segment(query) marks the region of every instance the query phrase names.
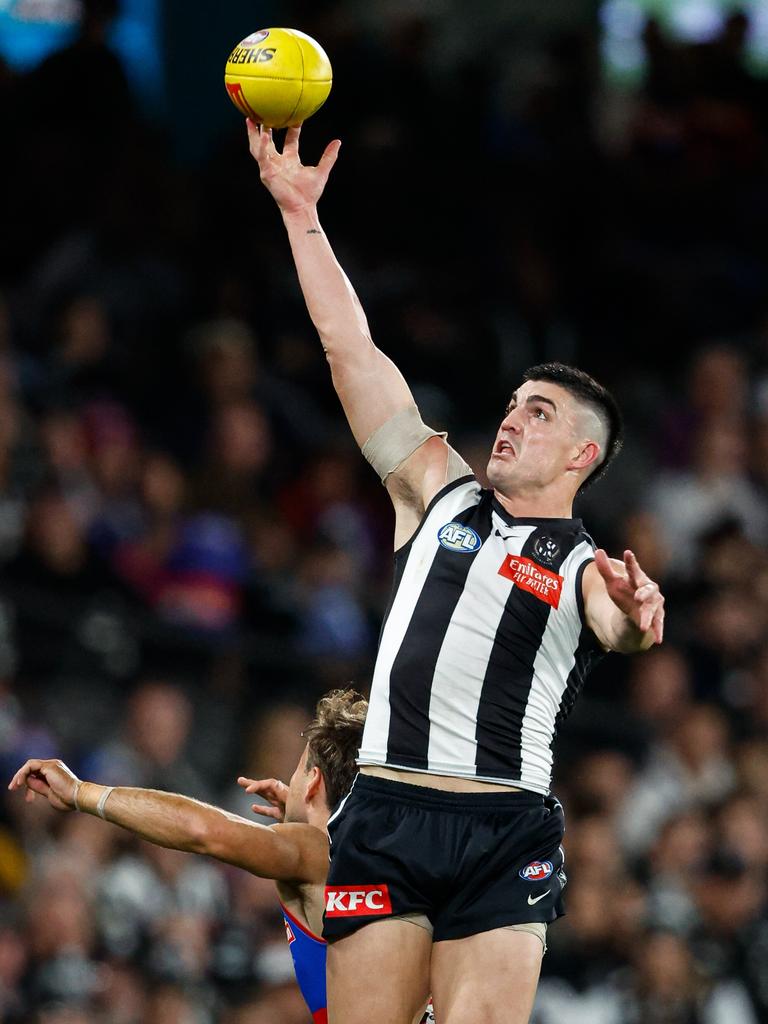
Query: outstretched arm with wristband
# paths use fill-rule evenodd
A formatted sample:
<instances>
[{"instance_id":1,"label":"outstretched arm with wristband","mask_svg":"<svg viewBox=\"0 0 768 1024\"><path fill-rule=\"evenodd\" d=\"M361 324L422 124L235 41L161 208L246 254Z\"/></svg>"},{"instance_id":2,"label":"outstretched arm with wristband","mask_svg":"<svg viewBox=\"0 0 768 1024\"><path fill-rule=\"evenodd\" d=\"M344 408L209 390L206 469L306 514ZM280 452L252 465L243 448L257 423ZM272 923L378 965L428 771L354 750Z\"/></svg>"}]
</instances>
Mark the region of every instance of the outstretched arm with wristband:
<instances>
[{"instance_id":1,"label":"outstretched arm with wristband","mask_svg":"<svg viewBox=\"0 0 768 1024\"><path fill-rule=\"evenodd\" d=\"M153 790L127 787L109 787L81 780L60 760L29 759L15 774L9 785L10 790L26 789L27 801L43 796L58 811L78 811L99 816L157 845L188 852L207 855L242 868L258 876L294 883L324 883L327 870L327 842L321 830L301 822L264 826L223 810L182 795Z\"/></svg>"}]
</instances>

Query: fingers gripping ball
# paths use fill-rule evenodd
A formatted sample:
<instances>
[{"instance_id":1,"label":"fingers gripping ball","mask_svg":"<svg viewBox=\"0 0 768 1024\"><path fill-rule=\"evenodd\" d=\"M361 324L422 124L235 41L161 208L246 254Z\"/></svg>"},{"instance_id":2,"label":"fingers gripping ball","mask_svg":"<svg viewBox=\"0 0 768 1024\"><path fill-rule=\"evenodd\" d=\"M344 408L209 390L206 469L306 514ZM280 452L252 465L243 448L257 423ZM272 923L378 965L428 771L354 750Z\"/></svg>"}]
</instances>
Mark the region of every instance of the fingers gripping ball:
<instances>
[{"instance_id":1,"label":"fingers gripping ball","mask_svg":"<svg viewBox=\"0 0 768 1024\"><path fill-rule=\"evenodd\" d=\"M332 72L329 59L320 45L307 35L295 29L273 28L259 31L248 36L237 45L229 56L225 70L225 85L231 100L243 115L270 128L281 128L299 124L317 111L327 98L332 84Z\"/></svg>"}]
</instances>

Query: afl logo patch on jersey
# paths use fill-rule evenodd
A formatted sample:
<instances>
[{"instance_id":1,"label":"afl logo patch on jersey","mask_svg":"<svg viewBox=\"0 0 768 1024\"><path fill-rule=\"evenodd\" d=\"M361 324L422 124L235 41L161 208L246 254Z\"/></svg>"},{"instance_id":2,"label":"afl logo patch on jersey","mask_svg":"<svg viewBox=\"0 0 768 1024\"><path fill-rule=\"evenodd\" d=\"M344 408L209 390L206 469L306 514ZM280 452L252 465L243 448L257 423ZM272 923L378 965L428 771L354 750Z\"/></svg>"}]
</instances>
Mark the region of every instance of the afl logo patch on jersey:
<instances>
[{"instance_id":1,"label":"afl logo patch on jersey","mask_svg":"<svg viewBox=\"0 0 768 1024\"><path fill-rule=\"evenodd\" d=\"M475 530L458 522L451 522L441 527L438 533L439 544L448 550L459 553L473 553L481 547L482 541Z\"/></svg>"},{"instance_id":2,"label":"afl logo patch on jersey","mask_svg":"<svg viewBox=\"0 0 768 1024\"><path fill-rule=\"evenodd\" d=\"M553 864L549 861L532 861L519 871L519 876L523 879L529 882L540 882L549 878L552 874L554 869Z\"/></svg>"}]
</instances>

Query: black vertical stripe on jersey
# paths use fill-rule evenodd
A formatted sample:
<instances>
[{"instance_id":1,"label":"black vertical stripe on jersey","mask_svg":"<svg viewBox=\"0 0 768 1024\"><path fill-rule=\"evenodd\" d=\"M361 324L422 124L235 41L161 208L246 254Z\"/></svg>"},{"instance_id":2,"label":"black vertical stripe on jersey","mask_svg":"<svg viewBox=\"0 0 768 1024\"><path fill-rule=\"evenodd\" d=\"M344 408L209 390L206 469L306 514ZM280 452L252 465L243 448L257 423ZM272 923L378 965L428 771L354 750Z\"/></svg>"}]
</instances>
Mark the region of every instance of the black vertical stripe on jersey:
<instances>
[{"instance_id":1,"label":"black vertical stripe on jersey","mask_svg":"<svg viewBox=\"0 0 768 1024\"><path fill-rule=\"evenodd\" d=\"M397 594L408 558L411 549L403 547L394 555L394 575L388 604L386 608L379 632L378 643L380 647L384 631L387 622Z\"/></svg>"},{"instance_id":2,"label":"black vertical stripe on jersey","mask_svg":"<svg viewBox=\"0 0 768 1024\"><path fill-rule=\"evenodd\" d=\"M580 633L573 667L568 676L565 688L555 720L555 725L553 737L556 736L562 724L570 714L579 695L589 672L605 653L600 646L596 638L590 629L584 624Z\"/></svg>"},{"instance_id":3,"label":"black vertical stripe on jersey","mask_svg":"<svg viewBox=\"0 0 768 1024\"><path fill-rule=\"evenodd\" d=\"M435 667L451 618L464 589L468 573L481 547L471 553L461 553L438 547L390 673L390 719L387 752L388 762L406 767L426 769L428 765L429 723L429 706ZM490 493L485 492L479 504L474 504L446 521L457 522L475 530L483 543L491 531Z\"/></svg>"},{"instance_id":4,"label":"black vertical stripe on jersey","mask_svg":"<svg viewBox=\"0 0 768 1024\"><path fill-rule=\"evenodd\" d=\"M595 559L587 558L578 568L575 579L575 594L582 626L574 656L574 664L566 682L566 685L555 720L554 738L562 724L571 712L588 674L594 665L605 653L593 633L586 625L583 591L583 577L585 569ZM589 537L585 535L590 542L594 549L594 544Z\"/></svg>"},{"instance_id":5,"label":"black vertical stripe on jersey","mask_svg":"<svg viewBox=\"0 0 768 1024\"><path fill-rule=\"evenodd\" d=\"M533 679L535 660L542 643L549 616L554 610L549 603L513 584L499 625L485 673L477 714L476 738L477 748L476 763L478 775L516 779L520 778L522 767L521 739L522 725ZM560 547L557 558L544 567L558 574L564 561L581 539L579 531L557 531L544 522L528 536L520 555L537 562L534 550L536 542L543 536L556 538Z\"/></svg>"},{"instance_id":6,"label":"black vertical stripe on jersey","mask_svg":"<svg viewBox=\"0 0 768 1024\"><path fill-rule=\"evenodd\" d=\"M378 646L380 646L383 633L397 594L409 556L415 542L435 505L450 492L470 482L477 483L472 475L466 475L452 481L435 494L428 504L416 529L409 539L394 552L394 576L388 603L379 632Z\"/></svg>"}]
</instances>

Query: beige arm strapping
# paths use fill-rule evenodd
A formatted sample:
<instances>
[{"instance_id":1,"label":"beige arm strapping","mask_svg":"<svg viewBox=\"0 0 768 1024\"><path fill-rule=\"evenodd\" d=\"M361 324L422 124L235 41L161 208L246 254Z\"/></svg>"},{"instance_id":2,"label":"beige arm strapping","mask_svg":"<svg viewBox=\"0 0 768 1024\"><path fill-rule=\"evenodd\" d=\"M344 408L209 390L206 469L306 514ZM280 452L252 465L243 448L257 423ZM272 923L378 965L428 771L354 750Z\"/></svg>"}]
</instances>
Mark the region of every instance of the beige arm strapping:
<instances>
[{"instance_id":1,"label":"beige arm strapping","mask_svg":"<svg viewBox=\"0 0 768 1024\"><path fill-rule=\"evenodd\" d=\"M424 443L432 437L447 437L446 432L438 432L425 425L415 404L398 412L383 424L366 440L361 449L363 455L376 471L383 482ZM448 457L446 471L446 484L462 476L473 473L471 469L456 451L448 445Z\"/></svg>"}]
</instances>

